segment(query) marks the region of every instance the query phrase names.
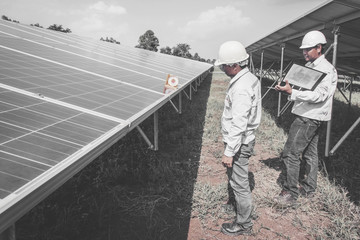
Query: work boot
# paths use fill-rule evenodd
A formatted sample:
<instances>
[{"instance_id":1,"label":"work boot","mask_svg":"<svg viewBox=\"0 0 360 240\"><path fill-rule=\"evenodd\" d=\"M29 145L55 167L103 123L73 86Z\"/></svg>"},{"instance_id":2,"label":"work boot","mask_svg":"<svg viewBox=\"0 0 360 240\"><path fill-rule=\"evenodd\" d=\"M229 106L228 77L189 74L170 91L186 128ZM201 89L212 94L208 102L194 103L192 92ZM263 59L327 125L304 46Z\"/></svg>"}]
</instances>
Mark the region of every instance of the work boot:
<instances>
[{"instance_id":1,"label":"work boot","mask_svg":"<svg viewBox=\"0 0 360 240\"><path fill-rule=\"evenodd\" d=\"M315 196L315 192L306 192L304 188L302 186L298 186L300 187L298 188L301 195L306 198L310 199L314 197Z\"/></svg>"},{"instance_id":2,"label":"work boot","mask_svg":"<svg viewBox=\"0 0 360 240\"><path fill-rule=\"evenodd\" d=\"M281 205L288 206L294 205L296 202L296 200L288 191L284 190L283 189L279 195L280 196L275 197L274 200L277 203Z\"/></svg>"},{"instance_id":3,"label":"work boot","mask_svg":"<svg viewBox=\"0 0 360 240\"><path fill-rule=\"evenodd\" d=\"M244 228L242 225L235 222L231 222L233 223L223 223L222 225L221 232L225 234L230 236L247 235L251 235L252 231L252 227Z\"/></svg>"}]
</instances>

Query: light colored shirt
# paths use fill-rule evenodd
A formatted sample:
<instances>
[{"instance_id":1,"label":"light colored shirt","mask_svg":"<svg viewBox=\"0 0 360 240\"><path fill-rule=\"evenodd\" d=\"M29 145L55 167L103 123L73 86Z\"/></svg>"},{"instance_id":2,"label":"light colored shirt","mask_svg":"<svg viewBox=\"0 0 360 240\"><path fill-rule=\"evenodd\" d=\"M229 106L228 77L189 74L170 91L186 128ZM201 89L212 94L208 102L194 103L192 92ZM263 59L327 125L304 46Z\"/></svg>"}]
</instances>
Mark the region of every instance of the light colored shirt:
<instances>
[{"instance_id":1,"label":"light colored shirt","mask_svg":"<svg viewBox=\"0 0 360 240\"><path fill-rule=\"evenodd\" d=\"M221 122L223 139L226 144L224 155L231 157L235 155L239 151L241 144L246 144L255 139L255 129L259 126L261 117L261 84L257 77L250 72L248 68L244 68L235 76L231 80L228 87L225 100L225 104Z\"/></svg>"},{"instance_id":2,"label":"light colored shirt","mask_svg":"<svg viewBox=\"0 0 360 240\"><path fill-rule=\"evenodd\" d=\"M292 92L288 99L295 102L292 109L292 113L300 116L321 121L328 121L331 119L333 96L337 86L337 81L338 77L337 72L333 65L327 61L323 54L313 62L308 62L306 66L323 72L327 74L321 81L317 87L312 91L301 91L293 89Z\"/></svg>"}]
</instances>

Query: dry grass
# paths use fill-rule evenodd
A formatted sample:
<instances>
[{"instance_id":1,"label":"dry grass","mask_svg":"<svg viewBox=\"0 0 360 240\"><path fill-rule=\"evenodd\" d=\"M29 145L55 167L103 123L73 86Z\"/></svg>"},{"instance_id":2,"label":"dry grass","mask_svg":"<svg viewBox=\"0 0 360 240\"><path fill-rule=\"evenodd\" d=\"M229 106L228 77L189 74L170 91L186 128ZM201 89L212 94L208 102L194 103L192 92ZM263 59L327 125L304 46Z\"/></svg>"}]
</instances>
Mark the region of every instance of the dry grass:
<instances>
[{"instance_id":1,"label":"dry grass","mask_svg":"<svg viewBox=\"0 0 360 240\"><path fill-rule=\"evenodd\" d=\"M281 169L274 167L271 162L255 173L255 181L259 183L253 192L254 200L257 208L269 208L282 215L288 213L293 225L301 228L307 234L317 239L360 239L359 224L360 226L360 215L359 207L349 200L348 193L345 188L332 181L321 172L318 182L318 191L315 197L310 201L305 198L300 198L298 207L295 209L278 209L273 200L274 194L280 192L279 181L279 173ZM208 227L208 223L212 222L216 224L218 219L225 219L230 216L226 216L220 211L219 204L227 198L226 185L209 185L209 183L198 182L194 192L193 207L198 216L202 221L204 228ZM257 132L257 142L261 143L263 149L278 155L280 154L287 138L286 127L282 128L281 122L287 124L291 121L287 119L282 119L280 123L273 116L275 111L269 111L264 110L261 124ZM204 139L211 135L211 140L219 139L218 124L221 115L219 113L223 106L219 99L210 97L208 103L207 117L205 123L205 129L212 129L211 134L204 135ZM214 80L225 81L223 76L216 75L213 81L211 92L218 97L223 97L220 92L225 90L218 87L222 84L218 84ZM315 218L322 219L310 225L306 220L300 218L304 215L311 218ZM290 238L291 234L287 236L286 234L279 232L275 233L283 238ZM358 95L353 93L352 100L356 101ZM212 106L216 103L216 107L213 112ZM217 111L217 119L214 118ZM221 158L221 152L217 157Z\"/></svg>"},{"instance_id":2,"label":"dry grass","mask_svg":"<svg viewBox=\"0 0 360 240\"><path fill-rule=\"evenodd\" d=\"M159 112L160 120L160 151L156 152L149 150L143 140L136 131L131 132L24 217L17 224L17 240L50 240L75 239L79 240L126 239L187 239L190 218L199 218L204 228L210 229L217 225L219 219L227 220L233 217L223 213L219 207L227 196L226 183L215 184L197 181L198 176L216 175L220 174L212 165L200 164L210 157L219 160L222 154L222 147L220 129L220 117L222 113L224 96L227 86L228 78L222 74L215 73L213 78L204 82L192 102L184 101L182 115L177 115L171 105L167 105ZM359 207L353 203L359 200L357 193L359 182L346 177L351 175L360 178L356 173L358 163L344 164L350 160L345 158L345 153L333 160L333 167L339 170L336 175L330 176L319 175L318 192L313 201L301 198L299 207L295 209L279 209L274 205L273 196L281 190L277 183L280 171L275 162L269 161L254 173L257 184L253 190L254 200L258 209L269 209L277 222L284 217L295 226L315 239L360 239L359 227L360 223ZM271 96L264 104L263 119L257 134L257 142L262 144L263 150L278 156L283 147L290 120L285 117L280 121L274 117L274 107L268 104L273 101ZM280 239L290 239L292 233L277 232L271 226L264 224L256 229L256 234L263 230L272 232ZM142 124L143 130L151 135L152 123L151 119ZM319 219L315 225L309 225L308 219ZM350 186L351 192L346 191L344 186ZM335 165L342 161L342 167ZM348 199L354 195L352 202Z\"/></svg>"}]
</instances>

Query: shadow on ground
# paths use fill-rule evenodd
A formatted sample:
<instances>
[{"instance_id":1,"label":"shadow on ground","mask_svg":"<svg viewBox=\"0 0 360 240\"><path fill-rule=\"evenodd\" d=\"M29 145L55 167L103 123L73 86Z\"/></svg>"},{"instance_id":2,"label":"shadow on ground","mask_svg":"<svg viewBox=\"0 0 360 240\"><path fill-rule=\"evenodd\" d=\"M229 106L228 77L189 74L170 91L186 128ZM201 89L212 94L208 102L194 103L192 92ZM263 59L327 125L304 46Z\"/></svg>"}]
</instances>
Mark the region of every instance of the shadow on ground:
<instances>
[{"instance_id":1,"label":"shadow on ground","mask_svg":"<svg viewBox=\"0 0 360 240\"><path fill-rule=\"evenodd\" d=\"M182 107L182 114L178 114L170 103L159 109L159 151L149 150L147 145L139 133L135 129L118 142L22 218L16 223L16 234L18 240L64 240L83 240L154 239L187 239L192 205L192 197L197 175L202 144L203 124L205 120L206 109L212 78L210 74L193 95L191 102L183 94ZM153 118L151 117L140 125L144 132L152 139L153 129ZM175 97L173 101L177 107L179 98ZM185 90L189 95L189 87Z\"/></svg>"}]
</instances>

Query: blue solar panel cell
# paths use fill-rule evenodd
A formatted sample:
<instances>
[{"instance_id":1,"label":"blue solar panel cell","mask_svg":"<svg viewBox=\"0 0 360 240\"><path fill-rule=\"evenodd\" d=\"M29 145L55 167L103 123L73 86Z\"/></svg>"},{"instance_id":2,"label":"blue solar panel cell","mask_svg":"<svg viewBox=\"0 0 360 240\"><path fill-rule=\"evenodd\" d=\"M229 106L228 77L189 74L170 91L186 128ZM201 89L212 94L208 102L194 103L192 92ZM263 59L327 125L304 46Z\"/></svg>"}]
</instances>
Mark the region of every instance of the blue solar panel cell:
<instances>
[{"instance_id":1,"label":"blue solar panel cell","mask_svg":"<svg viewBox=\"0 0 360 240\"><path fill-rule=\"evenodd\" d=\"M30 159L25 158L13 155L6 153L1 153L1 157L0 158L2 162L7 161L11 162L16 163L22 166L27 167L38 170L43 172L49 169L50 169L51 166L49 165L37 162ZM18 175L16 174L15 174L13 175Z\"/></svg>"},{"instance_id":2,"label":"blue solar panel cell","mask_svg":"<svg viewBox=\"0 0 360 240\"><path fill-rule=\"evenodd\" d=\"M88 127L74 123L69 121L60 122L55 125L50 126L44 129L42 129L38 132L45 134L49 134L57 138L63 139L64 141L72 143L78 145L78 149L82 147L101 136L101 135L105 133L94 128Z\"/></svg>"},{"instance_id":3,"label":"blue solar panel cell","mask_svg":"<svg viewBox=\"0 0 360 240\"><path fill-rule=\"evenodd\" d=\"M7 142L17 138L27 133L28 132L16 126L14 126L8 123L3 122L3 119L0 119L0 144L3 144Z\"/></svg>"},{"instance_id":4,"label":"blue solar panel cell","mask_svg":"<svg viewBox=\"0 0 360 240\"><path fill-rule=\"evenodd\" d=\"M3 106L7 106L4 111L0 112L0 123L2 151L6 153L24 157L40 162L52 165L64 159L91 142L98 138L106 132L118 125L119 123L96 116L78 111L54 104L50 103L14 92L7 92L3 91L0 95L0 101Z\"/></svg>"},{"instance_id":5,"label":"blue solar panel cell","mask_svg":"<svg viewBox=\"0 0 360 240\"><path fill-rule=\"evenodd\" d=\"M0 103L7 104L7 105L12 106L13 109L21 107L26 107L38 104L42 104L40 103L44 102L40 100L35 98L31 97L18 93L5 89L0 87Z\"/></svg>"},{"instance_id":6,"label":"blue solar panel cell","mask_svg":"<svg viewBox=\"0 0 360 240\"><path fill-rule=\"evenodd\" d=\"M179 90L183 90L187 84L205 73L211 66L207 64L139 49L87 39L71 34L66 34L0 20L0 229L0 233L8 224L14 212L18 215L35 204L33 199L41 198L51 193L58 182L67 180L107 148L173 97L162 93L168 73L179 77ZM2 205L2 199L8 199L9 195L13 198L8 205ZM15 207L14 203L23 202Z\"/></svg>"},{"instance_id":7,"label":"blue solar panel cell","mask_svg":"<svg viewBox=\"0 0 360 240\"><path fill-rule=\"evenodd\" d=\"M0 192L0 196L5 197L19 188L29 182L30 181L2 172L0 172L0 181L1 185L0 186L2 191Z\"/></svg>"},{"instance_id":8,"label":"blue solar panel cell","mask_svg":"<svg viewBox=\"0 0 360 240\"><path fill-rule=\"evenodd\" d=\"M119 81L114 80L110 80L84 72L80 72L74 69L70 71L66 67L57 65L49 67L46 71L42 71L38 66L29 66L25 64L26 67L22 69L19 66L6 69L3 65L4 70L13 71L1 76L2 83L12 87L18 88L44 97L58 100L91 110L96 110L102 113L108 114L119 118L126 119L138 112L149 106L149 104L161 98L163 95L131 85L124 84ZM18 58L19 53L13 53L14 58ZM122 102L122 99L127 99L130 98L134 100L130 101L129 100ZM31 62L31 57L27 57L30 58L26 62ZM65 75L64 73L63 69L67 71ZM51 74L49 71L53 71Z\"/></svg>"},{"instance_id":9,"label":"blue solar panel cell","mask_svg":"<svg viewBox=\"0 0 360 240\"><path fill-rule=\"evenodd\" d=\"M8 152L10 153L19 154L21 151L23 156L26 156L34 160L41 162L45 161L47 162L51 162L54 164L59 162L70 156L72 154L76 152L80 147L75 148L66 142L62 140L57 142L53 137L48 137L42 134L40 136L34 133L29 136L25 136L18 140L14 140L4 145L4 146L8 147ZM43 145L38 145L37 143L41 143ZM12 149L16 149L16 151L10 150Z\"/></svg>"},{"instance_id":10,"label":"blue solar panel cell","mask_svg":"<svg viewBox=\"0 0 360 240\"><path fill-rule=\"evenodd\" d=\"M138 85L145 88L154 90L160 93L165 82L166 74L165 72L161 73L146 69L148 73L144 74L142 68L140 72L132 69L135 65L119 66L120 63L113 59L109 59L105 62L95 59L86 58L86 51L82 51L83 55L77 55L59 50L49 47L40 46L35 43L22 40L23 39L12 39L10 43L6 43L9 48L19 51L24 54L28 54L34 58L35 56L39 58L46 59L46 61L55 62L59 65L64 65L67 67L71 67L81 71L87 72L91 74L97 74L109 78L120 81ZM126 75L130 72L141 76L137 80L121 77ZM30 75L37 75L30 69L29 69ZM125 65L122 61L121 65ZM9 41L7 38L5 40Z\"/></svg>"},{"instance_id":11,"label":"blue solar panel cell","mask_svg":"<svg viewBox=\"0 0 360 240\"><path fill-rule=\"evenodd\" d=\"M36 85L35 85L30 82L25 81L21 81L17 80L20 78L13 78L6 76L2 74L0 74L0 83L10 86L18 88L30 89L36 87Z\"/></svg>"},{"instance_id":12,"label":"blue solar panel cell","mask_svg":"<svg viewBox=\"0 0 360 240\"><path fill-rule=\"evenodd\" d=\"M8 175L15 176L26 181L29 181L40 175L40 174L44 172L44 170L32 167L32 166L25 165L21 163L12 161L6 159L0 158L0 168L2 173ZM1 183L0 184L0 188L2 188ZM18 170L21 169L21 171Z\"/></svg>"},{"instance_id":13,"label":"blue solar panel cell","mask_svg":"<svg viewBox=\"0 0 360 240\"><path fill-rule=\"evenodd\" d=\"M29 159L36 162L50 166L54 166L59 161L55 161L46 157L43 157L32 151L27 152L22 149L18 148L18 147L22 145L18 144L11 143L9 144L0 146L0 150L2 153L6 153L12 155L18 156L24 158Z\"/></svg>"},{"instance_id":14,"label":"blue solar panel cell","mask_svg":"<svg viewBox=\"0 0 360 240\"><path fill-rule=\"evenodd\" d=\"M72 123L83 127L92 129L97 132L103 133L117 126L119 123L105 118L93 115L83 113L79 113L79 111L75 110L63 106L59 106L54 107L54 104L48 103L43 103L43 104L31 106L27 107L28 110L36 112L40 114L46 114L58 119L64 119Z\"/></svg>"},{"instance_id":15,"label":"blue solar panel cell","mask_svg":"<svg viewBox=\"0 0 360 240\"><path fill-rule=\"evenodd\" d=\"M13 106L9 105L10 104L0 102L0 112L5 112L10 110L13 109Z\"/></svg>"}]
</instances>

